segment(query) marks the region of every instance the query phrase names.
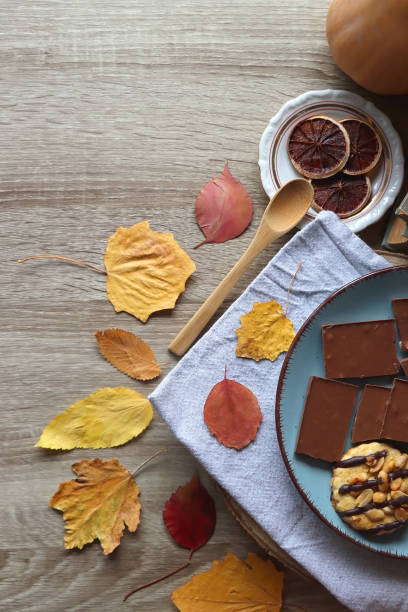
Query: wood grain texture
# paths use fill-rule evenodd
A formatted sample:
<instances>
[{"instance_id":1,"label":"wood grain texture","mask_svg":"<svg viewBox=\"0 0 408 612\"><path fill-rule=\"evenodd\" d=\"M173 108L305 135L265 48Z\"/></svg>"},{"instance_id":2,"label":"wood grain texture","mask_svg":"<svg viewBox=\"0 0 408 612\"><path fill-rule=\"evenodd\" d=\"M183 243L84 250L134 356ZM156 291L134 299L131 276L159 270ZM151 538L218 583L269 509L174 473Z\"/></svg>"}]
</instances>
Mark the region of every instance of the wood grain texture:
<instances>
[{"instance_id":1,"label":"wood grain texture","mask_svg":"<svg viewBox=\"0 0 408 612\"><path fill-rule=\"evenodd\" d=\"M159 361L177 362L165 347L225 274L250 242L266 204L257 168L257 146L264 126L286 100L307 90L334 87L360 91L333 64L325 41L324 26L328 0L200 0L19 0L2 0L0 7L0 118L1 358L0 467L1 567L0 610L42 611L135 609L150 612L174 611L169 596L171 590L230 550L243 557L258 547L232 518L215 492L215 486L157 416L141 438L115 450L50 453L32 447L46 423L70 404L103 386L125 385L147 394L157 384L132 382L99 356L93 334L97 330L117 326L135 332L152 345ZM107 239L119 225L128 226L147 218L155 231L172 231L198 266L174 312L154 315L145 326L127 314L116 315L105 297L105 279L92 271L48 260L18 265L16 259L41 252L75 256L101 266ZM135 534L126 534L118 550L106 558L96 543L81 551L64 551L62 516L46 506L60 481L71 479L71 463L85 457L117 457L130 470L163 445L169 450L137 475L143 505L141 526ZM130 588L182 563L187 554L173 543L162 524L161 509L172 491L190 478L196 468L217 500L218 524L212 540L194 556L191 568L121 604L121 596ZM253 199L255 212L252 226L239 238L226 244L206 245L193 252L192 247L202 238L193 215L194 198L204 183L222 170L226 159ZM345 609L321 587L287 572L285 598L309 610L337 612ZM390 115L407 146L408 134L407 99L368 96ZM287 238L264 251L237 285L221 310L237 297Z\"/></svg>"}]
</instances>

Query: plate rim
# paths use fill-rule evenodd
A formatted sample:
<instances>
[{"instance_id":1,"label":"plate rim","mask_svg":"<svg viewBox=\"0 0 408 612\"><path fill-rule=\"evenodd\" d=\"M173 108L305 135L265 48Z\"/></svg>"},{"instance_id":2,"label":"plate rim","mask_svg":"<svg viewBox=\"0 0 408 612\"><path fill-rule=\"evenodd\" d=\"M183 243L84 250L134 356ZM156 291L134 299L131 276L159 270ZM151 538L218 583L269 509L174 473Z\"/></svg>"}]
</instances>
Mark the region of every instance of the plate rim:
<instances>
[{"instance_id":1,"label":"plate rim","mask_svg":"<svg viewBox=\"0 0 408 612\"><path fill-rule=\"evenodd\" d=\"M259 154L258 163L262 186L267 195L271 197L275 191L270 184L269 175L269 159L270 141L276 131L285 118L286 114L296 109L299 105L321 101L338 101L356 105L367 114L373 117L383 130L388 139L389 145L393 151L394 159L390 173L390 184L375 208L369 211L361 217L353 220L353 217L343 220L352 232L359 232L380 219L393 204L402 186L404 175L404 156L400 137L387 114L381 110L369 100L353 92L340 89L322 89L320 90L310 90L286 101L268 123L262 134L259 144Z\"/></svg>"},{"instance_id":2,"label":"plate rim","mask_svg":"<svg viewBox=\"0 0 408 612\"><path fill-rule=\"evenodd\" d=\"M366 544L354 538L340 529L327 518L320 511L306 494L294 473L290 464L285 448L281 426L281 412L280 408L281 400L281 395L284 383L285 375L289 362L299 340L317 314L327 306L332 301L345 292L351 287L368 279L399 270L404 270L408 271L408 264L382 268L361 276L344 285L332 293L312 312L299 329L286 354L281 369L276 392L275 407L275 423L278 442L282 458L289 475L293 483L303 499L308 505L323 522L338 534L360 547L384 556L402 559L408 559L408 552L402 554L378 549L368 544Z\"/></svg>"}]
</instances>

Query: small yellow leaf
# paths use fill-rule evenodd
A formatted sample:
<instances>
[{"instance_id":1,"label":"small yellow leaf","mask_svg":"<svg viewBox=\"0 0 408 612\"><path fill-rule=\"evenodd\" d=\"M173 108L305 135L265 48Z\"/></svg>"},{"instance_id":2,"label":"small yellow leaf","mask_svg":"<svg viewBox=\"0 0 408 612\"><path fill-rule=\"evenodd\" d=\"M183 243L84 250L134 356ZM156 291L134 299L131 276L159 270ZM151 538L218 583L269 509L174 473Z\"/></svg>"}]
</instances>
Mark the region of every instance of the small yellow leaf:
<instances>
[{"instance_id":1,"label":"small yellow leaf","mask_svg":"<svg viewBox=\"0 0 408 612\"><path fill-rule=\"evenodd\" d=\"M109 238L105 256L105 266L107 273L106 289L108 298L114 306L116 312L125 311L145 322L153 312L165 309L173 308L180 293L184 291L186 280L195 270L195 264L186 253L178 244L171 233L159 233L151 230L147 221L143 221L129 228L119 227L115 233Z\"/></svg>"},{"instance_id":2,"label":"small yellow leaf","mask_svg":"<svg viewBox=\"0 0 408 612\"><path fill-rule=\"evenodd\" d=\"M109 329L102 331L97 331L95 335L100 351L107 361L119 370L133 378L141 380L150 380L160 375L161 370L155 359L154 353L149 345L132 333L121 329Z\"/></svg>"},{"instance_id":3,"label":"small yellow leaf","mask_svg":"<svg viewBox=\"0 0 408 612\"><path fill-rule=\"evenodd\" d=\"M111 388L107 387L100 389L89 396L74 403L63 412L55 417L45 428L36 446L56 450L69 450L75 448L102 448L118 446L139 435L151 422L153 415L153 410L149 400L136 391L123 387Z\"/></svg>"},{"instance_id":4,"label":"small yellow leaf","mask_svg":"<svg viewBox=\"0 0 408 612\"><path fill-rule=\"evenodd\" d=\"M117 459L103 460L97 458L92 460L86 459L72 465L72 470L78 475L77 479L61 483L57 491L49 502L50 506L63 512L66 532L64 539L64 545L66 549L78 548L82 549L84 545L91 542L95 539L99 540L105 554L109 554L119 545L125 526L132 532L136 530L140 521L141 504L139 498L139 489L130 472L121 465Z\"/></svg>"},{"instance_id":5,"label":"small yellow leaf","mask_svg":"<svg viewBox=\"0 0 408 612\"><path fill-rule=\"evenodd\" d=\"M185 584L174 591L170 597L180 612L240 612L247 610L253 612L277 612L281 609L282 601L283 573L279 572L271 561L262 559L254 554L249 554L245 563L231 553L228 553L223 561L214 561L211 569L200 574L194 576Z\"/></svg>"},{"instance_id":6,"label":"small yellow leaf","mask_svg":"<svg viewBox=\"0 0 408 612\"><path fill-rule=\"evenodd\" d=\"M287 351L295 335L292 322L283 313L282 306L274 300L266 302L255 302L251 311L240 318L242 327L235 331L238 337L236 352L236 356L251 358L257 361L264 359L268 359L274 361L281 352Z\"/></svg>"}]
</instances>

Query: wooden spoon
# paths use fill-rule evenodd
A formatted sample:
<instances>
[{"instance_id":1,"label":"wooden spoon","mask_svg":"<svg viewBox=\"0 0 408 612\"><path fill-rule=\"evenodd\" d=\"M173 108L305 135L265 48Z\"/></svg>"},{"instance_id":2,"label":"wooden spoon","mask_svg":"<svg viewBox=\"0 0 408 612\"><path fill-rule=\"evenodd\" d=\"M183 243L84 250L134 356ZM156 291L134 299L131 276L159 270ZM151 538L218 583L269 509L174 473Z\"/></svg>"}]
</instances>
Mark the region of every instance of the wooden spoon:
<instances>
[{"instance_id":1,"label":"wooden spoon","mask_svg":"<svg viewBox=\"0 0 408 612\"><path fill-rule=\"evenodd\" d=\"M191 345L253 260L265 247L290 230L301 220L313 202L313 189L309 181L298 177L286 183L272 197L264 213L257 231L247 249L231 270L173 340L168 347L170 351L179 356L183 355Z\"/></svg>"}]
</instances>

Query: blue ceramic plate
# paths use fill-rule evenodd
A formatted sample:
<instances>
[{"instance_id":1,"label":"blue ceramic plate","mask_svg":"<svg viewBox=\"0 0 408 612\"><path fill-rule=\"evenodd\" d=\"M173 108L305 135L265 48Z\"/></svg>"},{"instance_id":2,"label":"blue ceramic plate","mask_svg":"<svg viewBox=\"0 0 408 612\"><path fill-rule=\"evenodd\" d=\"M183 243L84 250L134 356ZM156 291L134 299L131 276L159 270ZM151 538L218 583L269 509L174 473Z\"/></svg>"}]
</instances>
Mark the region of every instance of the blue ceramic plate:
<instances>
[{"instance_id":1,"label":"blue ceramic plate","mask_svg":"<svg viewBox=\"0 0 408 612\"><path fill-rule=\"evenodd\" d=\"M324 377L324 371L321 335L321 326L325 324L393 318L391 299L399 297L408 298L408 266L398 266L378 271L362 277L335 292L315 310L296 335L283 364L277 390L276 411L276 422L280 448L288 471L294 483L305 500L323 521L339 533L361 546L386 555L408 558L408 527L406 526L389 535L377 536L366 536L352 529L342 521L333 508L330 501L330 484L332 473L330 464L301 455L296 455L294 450L309 378L313 375ZM364 379L364 383L353 379L349 382L362 386L368 382L388 386L392 385L392 377ZM351 446L350 438L351 424L346 445L346 449Z\"/></svg>"}]
</instances>

